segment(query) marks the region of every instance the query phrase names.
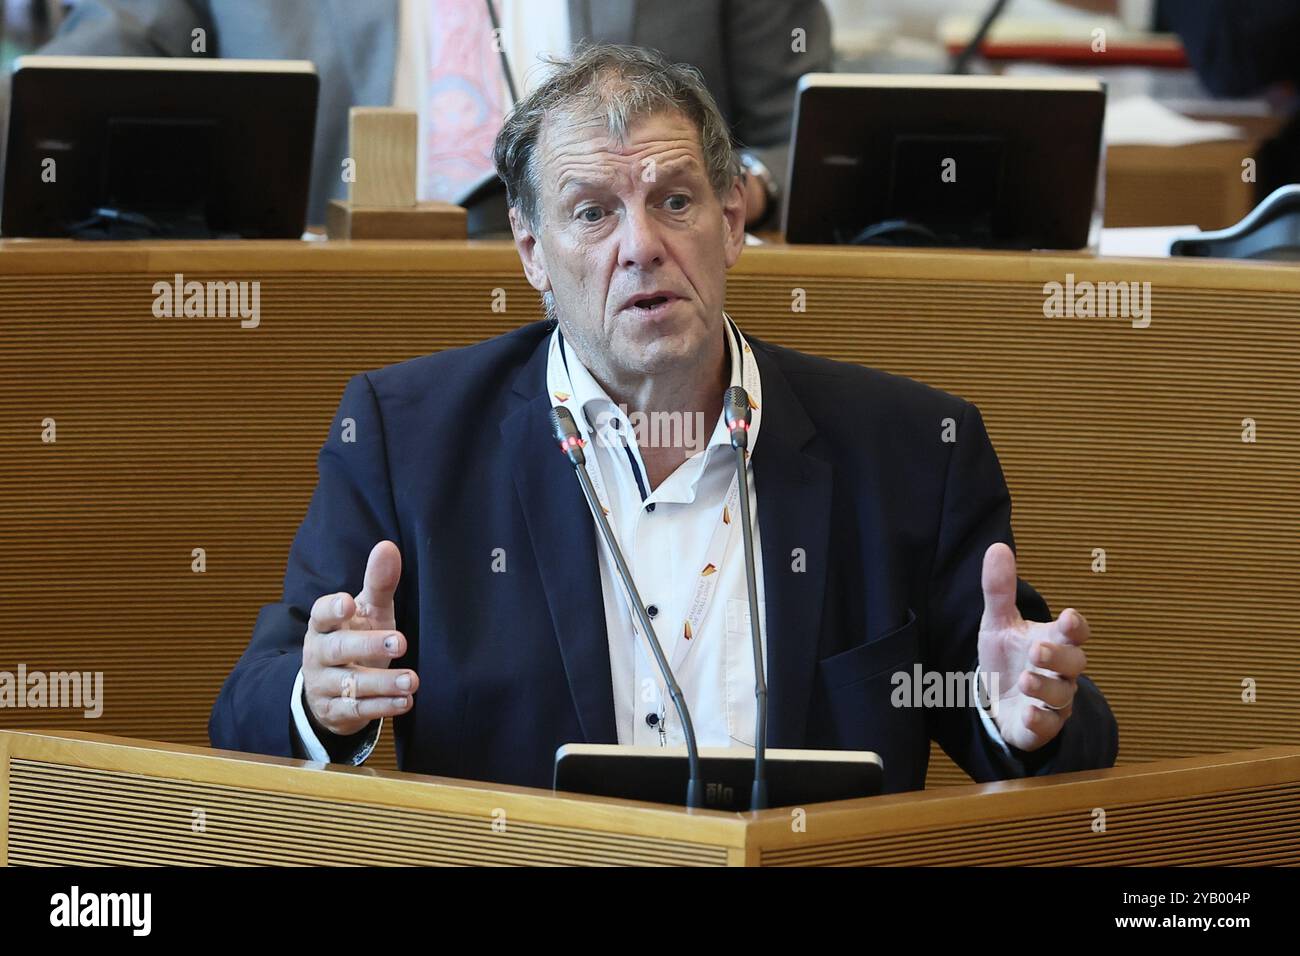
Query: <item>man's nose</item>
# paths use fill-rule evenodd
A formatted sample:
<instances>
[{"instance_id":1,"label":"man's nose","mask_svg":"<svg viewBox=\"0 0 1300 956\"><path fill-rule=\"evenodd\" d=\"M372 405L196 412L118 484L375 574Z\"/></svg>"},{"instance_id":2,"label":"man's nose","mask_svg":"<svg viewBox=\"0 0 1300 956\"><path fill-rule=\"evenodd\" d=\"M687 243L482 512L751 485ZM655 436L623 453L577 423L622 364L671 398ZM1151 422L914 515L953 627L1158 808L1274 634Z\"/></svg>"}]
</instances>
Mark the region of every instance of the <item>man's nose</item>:
<instances>
[{"instance_id":1,"label":"man's nose","mask_svg":"<svg viewBox=\"0 0 1300 956\"><path fill-rule=\"evenodd\" d=\"M620 264L624 267L646 268L664 264L665 250L659 225L648 211L642 208L633 208L626 214L622 226L622 233L620 245Z\"/></svg>"}]
</instances>

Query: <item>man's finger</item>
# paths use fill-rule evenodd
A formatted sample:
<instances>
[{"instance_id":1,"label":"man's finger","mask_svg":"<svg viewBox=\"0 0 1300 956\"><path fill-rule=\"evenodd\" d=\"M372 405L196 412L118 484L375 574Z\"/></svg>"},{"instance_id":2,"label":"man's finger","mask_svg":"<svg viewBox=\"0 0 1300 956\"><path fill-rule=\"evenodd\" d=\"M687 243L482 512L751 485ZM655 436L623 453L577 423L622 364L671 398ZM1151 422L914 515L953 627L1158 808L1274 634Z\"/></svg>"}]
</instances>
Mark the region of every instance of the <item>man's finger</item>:
<instances>
[{"instance_id":1,"label":"man's finger","mask_svg":"<svg viewBox=\"0 0 1300 956\"><path fill-rule=\"evenodd\" d=\"M353 664L364 664L368 661L382 661L402 656L406 649L406 640L400 632L366 631L347 630L315 635L307 634L307 641L315 645L311 650L318 665L340 667Z\"/></svg>"},{"instance_id":2,"label":"man's finger","mask_svg":"<svg viewBox=\"0 0 1300 956\"><path fill-rule=\"evenodd\" d=\"M313 604L309 622L309 628L319 634L326 634L338 629L351 620L354 610L354 602L351 596L344 591L319 597Z\"/></svg>"},{"instance_id":3,"label":"man's finger","mask_svg":"<svg viewBox=\"0 0 1300 956\"><path fill-rule=\"evenodd\" d=\"M980 628L997 628L1017 624L1021 618L1015 602L1017 582L1015 555L1006 544L999 542L988 547L984 557L981 582L984 596L984 610Z\"/></svg>"},{"instance_id":4,"label":"man's finger","mask_svg":"<svg viewBox=\"0 0 1300 956\"><path fill-rule=\"evenodd\" d=\"M1090 626L1082 614L1073 608L1065 608L1054 622L1054 638L1064 643L1079 645L1085 643L1090 637Z\"/></svg>"},{"instance_id":5,"label":"man's finger","mask_svg":"<svg viewBox=\"0 0 1300 956\"><path fill-rule=\"evenodd\" d=\"M384 540L375 545L368 557L362 590L357 596L357 614L366 619L372 626L392 627L395 623L394 595L401 575L402 565L400 551L392 541Z\"/></svg>"},{"instance_id":6,"label":"man's finger","mask_svg":"<svg viewBox=\"0 0 1300 956\"><path fill-rule=\"evenodd\" d=\"M1047 638L1034 644L1030 652L1030 661L1034 666L1068 679L1078 678L1086 669L1087 660L1086 654L1082 648L1072 644L1059 643Z\"/></svg>"},{"instance_id":7,"label":"man's finger","mask_svg":"<svg viewBox=\"0 0 1300 956\"><path fill-rule=\"evenodd\" d=\"M367 723L376 719L399 716L410 708L412 701L410 696L397 697L344 698L336 697L326 699L323 709L326 718L321 722L327 726L336 722L347 722L359 719Z\"/></svg>"},{"instance_id":8,"label":"man's finger","mask_svg":"<svg viewBox=\"0 0 1300 956\"><path fill-rule=\"evenodd\" d=\"M418 677L413 671L354 666L350 667L326 667L318 674L314 684L315 691L325 697L349 697L361 698L406 696L418 690Z\"/></svg>"},{"instance_id":9,"label":"man's finger","mask_svg":"<svg viewBox=\"0 0 1300 956\"><path fill-rule=\"evenodd\" d=\"M1044 744L1055 738L1059 733L1069 715L1069 709L1060 712L1036 706L1030 706L1023 709L1021 719L1024 727L1041 739Z\"/></svg>"},{"instance_id":10,"label":"man's finger","mask_svg":"<svg viewBox=\"0 0 1300 956\"><path fill-rule=\"evenodd\" d=\"M1022 693L1041 702L1058 711L1064 711L1071 705L1078 687L1072 680L1025 671L1020 676L1019 687Z\"/></svg>"}]
</instances>

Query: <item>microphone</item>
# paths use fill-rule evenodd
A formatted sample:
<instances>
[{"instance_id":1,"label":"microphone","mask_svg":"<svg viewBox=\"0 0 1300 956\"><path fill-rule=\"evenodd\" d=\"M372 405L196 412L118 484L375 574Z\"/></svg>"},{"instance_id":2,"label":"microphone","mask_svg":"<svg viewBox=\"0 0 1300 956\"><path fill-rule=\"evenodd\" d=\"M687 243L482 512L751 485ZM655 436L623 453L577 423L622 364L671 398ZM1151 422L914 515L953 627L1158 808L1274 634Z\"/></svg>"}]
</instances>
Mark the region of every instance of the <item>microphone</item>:
<instances>
[{"instance_id":1,"label":"microphone","mask_svg":"<svg viewBox=\"0 0 1300 956\"><path fill-rule=\"evenodd\" d=\"M766 770L767 689L759 623L760 611L757 593L755 560L752 536L752 519L746 462L751 414L750 398L742 386L732 386L724 392L723 403L724 422L730 433L731 445L735 448L748 593L750 625L754 661L756 710L755 743L755 763L750 810L767 809L768 801Z\"/></svg>"},{"instance_id":2,"label":"microphone","mask_svg":"<svg viewBox=\"0 0 1300 956\"><path fill-rule=\"evenodd\" d=\"M704 806L697 741L688 709L624 558L623 554L585 469L584 441L569 410L563 406L553 406L549 416L553 435L573 466L589 506L596 519L604 540L612 553L621 580L631 598L634 611L647 636L657 664L682 725L687 749L689 773L686 802L687 807L699 808Z\"/></svg>"},{"instance_id":3,"label":"microphone","mask_svg":"<svg viewBox=\"0 0 1300 956\"><path fill-rule=\"evenodd\" d=\"M748 430L751 420L751 412L749 396L742 386L732 386L724 392L723 403L724 422L729 431L733 448L747 449L748 445Z\"/></svg>"}]
</instances>

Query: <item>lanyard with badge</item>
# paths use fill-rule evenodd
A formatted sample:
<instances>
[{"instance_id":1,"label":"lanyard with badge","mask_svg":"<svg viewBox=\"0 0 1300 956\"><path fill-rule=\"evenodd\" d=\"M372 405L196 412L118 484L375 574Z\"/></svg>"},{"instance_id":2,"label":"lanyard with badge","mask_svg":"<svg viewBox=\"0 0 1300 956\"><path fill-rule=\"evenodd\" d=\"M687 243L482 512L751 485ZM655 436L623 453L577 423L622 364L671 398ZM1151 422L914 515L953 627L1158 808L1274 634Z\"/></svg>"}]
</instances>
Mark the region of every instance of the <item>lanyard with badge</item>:
<instances>
[{"instance_id":1,"label":"lanyard with badge","mask_svg":"<svg viewBox=\"0 0 1300 956\"><path fill-rule=\"evenodd\" d=\"M723 559L732 544L739 520L739 486L737 477L733 476L703 555L694 565L699 569L690 601L686 606L681 629L674 637L669 659L672 670L676 673L693 648L716 592ZM574 389L569 376L566 351L562 335L557 328L552 347L559 350L560 362L548 362L548 389L553 400L567 407L575 419L583 422L590 437L596 433L574 398ZM741 359L741 386L745 388L747 382L758 382L757 368L751 351L741 338L730 316L724 312L724 317ZM586 456L586 466L596 496L605 515L613 523L609 497L596 455ZM656 672L655 679L659 695L658 733L661 746L667 746L668 691L662 675ZM620 586L624 608L643 653L647 652L648 641L639 624L638 617L626 588ZM761 399L756 387L750 394L752 408L758 410Z\"/></svg>"}]
</instances>

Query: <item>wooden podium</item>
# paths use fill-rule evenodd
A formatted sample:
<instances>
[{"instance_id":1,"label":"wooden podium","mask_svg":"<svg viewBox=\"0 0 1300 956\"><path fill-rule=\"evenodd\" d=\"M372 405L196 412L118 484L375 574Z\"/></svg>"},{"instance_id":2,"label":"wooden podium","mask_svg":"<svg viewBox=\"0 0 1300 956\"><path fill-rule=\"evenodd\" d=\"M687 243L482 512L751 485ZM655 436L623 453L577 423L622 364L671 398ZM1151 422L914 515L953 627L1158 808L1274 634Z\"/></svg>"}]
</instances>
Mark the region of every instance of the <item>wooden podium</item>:
<instances>
[{"instance_id":1,"label":"wooden podium","mask_svg":"<svg viewBox=\"0 0 1300 956\"><path fill-rule=\"evenodd\" d=\"M1035 779L967 786L751 813L704 811L409 774L343 767L78 732L50 734L0 730L0 865L1092 865L1300 865L1300 747L1276 747Z\"/></svg>"}]
</instances>

